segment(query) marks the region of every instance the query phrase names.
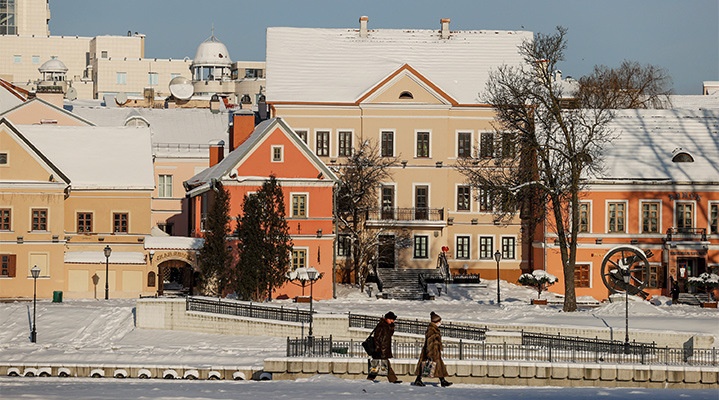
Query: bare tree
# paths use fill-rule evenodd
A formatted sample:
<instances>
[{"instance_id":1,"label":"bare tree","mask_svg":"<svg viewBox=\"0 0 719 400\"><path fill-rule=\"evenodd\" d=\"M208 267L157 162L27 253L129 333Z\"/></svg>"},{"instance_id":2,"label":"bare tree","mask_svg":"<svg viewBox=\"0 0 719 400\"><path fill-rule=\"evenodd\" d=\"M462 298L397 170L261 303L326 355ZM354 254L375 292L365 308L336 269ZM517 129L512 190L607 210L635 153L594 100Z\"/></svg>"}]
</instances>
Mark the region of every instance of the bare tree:
<instances>
[{"instance_id":1,"label":"bare tree","mask_svg":"<svg viewBox=\"0 0 719 400\"><path fill-rule=\"evenodd\" d=\"M600 173L602 169L603 148L615 136L607 124L613 119L613 109L629 106L656 105L667 92L664 88L671 80L657 67L637 67L636 63L625 62L617 71L598 67L590 77L579 79L578 88L567 90L565 83L555 79L558 64L564 60L567 29L558 26L556 33L548 35L537 33L533 41L527 41L518 47L524 62L521 66L501 66L490 74L483 99L496 110L494 153L489 155L481 142L478 159L459 159L458 168L470 184L479 189L480 202L495 202L494 210L499 220L515 214L517 204L522 206L522 215L532 230L538 222L545 221L557 235L563 265L564 287L564 311L575 311L577 307L574 281L577 241L580 225L579 202L585 176ZM545 218L548 211L553 218Z\"/></svg>"},{"instance_id":2,"label":"bare tree","mask_svg":"<svg viewBox=\"0 0 719 400\"><path fill-rule=\"evenodd\" d=\"M383 182L390 181L392 176L390 169L397 164L397 157L381 157L377 144L363 139L360 145L353 152L346 162L335 168L340 181L339 187L336 197L338 232L349 236L351 251L349 264L362 291L371 267L377 263L379 238L387 229L374 229L368 230L365 225L368 211L379 208L378 195L379 186Z\"/></svg>"}]
</instances>

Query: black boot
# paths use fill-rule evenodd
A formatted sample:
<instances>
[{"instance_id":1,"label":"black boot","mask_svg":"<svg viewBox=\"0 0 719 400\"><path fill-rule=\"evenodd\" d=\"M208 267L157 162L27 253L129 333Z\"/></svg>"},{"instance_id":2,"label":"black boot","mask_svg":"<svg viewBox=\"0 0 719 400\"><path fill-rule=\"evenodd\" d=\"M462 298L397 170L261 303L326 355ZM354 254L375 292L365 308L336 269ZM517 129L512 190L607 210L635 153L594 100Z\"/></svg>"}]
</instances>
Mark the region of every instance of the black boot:
<instances>
[{"instance_id":1,"label":"black boot","mask_svg":"<svg viewBox=\"0 0 719 400\"><path fill-rule=\"evenodd\" d=\"M444 378L440 378L440 383L442 387L448 387L452 385L453 383L446 380Z\"/></svg>"},{"instance_id":2,"label":"black boot","mask_svg":"<svg viewBox=\"0 0 719 400\"><path fill-rule=\"evenodd\" d=\"M420 376L418 376L414 382L414 386L418 386L421 387L426 385L422 382L422 381Z\"/></svg>"}]
</instances>

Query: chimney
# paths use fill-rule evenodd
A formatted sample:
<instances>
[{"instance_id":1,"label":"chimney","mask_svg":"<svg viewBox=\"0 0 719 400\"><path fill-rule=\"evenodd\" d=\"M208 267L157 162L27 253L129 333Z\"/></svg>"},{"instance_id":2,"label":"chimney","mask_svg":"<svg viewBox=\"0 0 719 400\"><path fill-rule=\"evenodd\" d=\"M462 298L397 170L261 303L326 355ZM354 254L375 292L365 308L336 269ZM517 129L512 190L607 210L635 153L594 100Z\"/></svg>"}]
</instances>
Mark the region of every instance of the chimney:
<instances>
[{"instance_id":1,"label":"chimney","mask_svg":"<svg viewBox=\"0 0 719 400\"><path fill-rule=\"evenodd\" d=\"M210 155L209 168L217 164L224 159L224 145L225 145L224 141L220 141L216 144L210 144Z\"/></svg>"},{"instance_id":2,"label":"chimney","mask_svg":"<svg viewBox=\"0 0 719 400\"><path fill-rule=\"evenodd\" d=\"M441 20L441 38L444 39L448 39L450 35L449 25L451 20L448 18L444 18L442 19Z\"/></svg>"},{"instance_id":3,"label":"chimney","mask_svg":"<svg viewBox=\"0 0 719 400\"><path fill-rule=\"evenodd\" d=\"M254 130L255 126L255 117L253 112L249 110L240 110L232 114L232 126L230 127L229 138L230 146L229 150L233 151L239 147L243 143L244 143Z\"/></svg>"},{"instance_id":4,"label":"chimney","mask_svg":"<svg viewBox=\"0 0 719 400\"><path fill-rule=\"evenodd\" d=\"M360 37L362 38L366 38L367 36L367 31L368 17L366 16L361 16L359 20L360 22Z\"/></svg>"}]
</instances>

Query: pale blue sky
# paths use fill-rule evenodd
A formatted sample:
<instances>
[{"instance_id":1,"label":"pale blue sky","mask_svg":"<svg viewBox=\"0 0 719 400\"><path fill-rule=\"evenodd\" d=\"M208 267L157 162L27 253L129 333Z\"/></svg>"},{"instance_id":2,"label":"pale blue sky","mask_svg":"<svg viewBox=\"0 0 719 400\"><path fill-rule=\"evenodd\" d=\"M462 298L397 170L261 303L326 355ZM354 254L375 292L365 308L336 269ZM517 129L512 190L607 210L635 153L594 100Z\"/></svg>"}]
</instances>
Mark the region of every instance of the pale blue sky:
<instances>
[{"instance_id":1,"label":"pale blue sky","mask_svg":"<svg viewBox=\"0 0 719 400\"><path fill-rule=\"evenodd\" d=\"M569 28L567 59L561 67L565 76L579 77L590 72L596 63L615 67L625 59L654 64L668 69L674 81L674 91L679 94L701 94L702 81L719 81L719 0L572 0L529 1L429 0L365 0L357 1L335 0L233 0L124 0L118 1L96 0L50 0L51 13L50 30L53 35L126 35L128 30L147 34L145 57L172 58L193 57L198 44L210 36L211 24L215 26L215 36L227 46L232 60L261 61L265 58L265 28L273 26L338 28L358 27L359 16L368 15L370 28L396 28L439 29L441 18L451 18L451 30L478 30L482 29L521 30L550 33L558 24Z\"/></svg>"}]
</instances>

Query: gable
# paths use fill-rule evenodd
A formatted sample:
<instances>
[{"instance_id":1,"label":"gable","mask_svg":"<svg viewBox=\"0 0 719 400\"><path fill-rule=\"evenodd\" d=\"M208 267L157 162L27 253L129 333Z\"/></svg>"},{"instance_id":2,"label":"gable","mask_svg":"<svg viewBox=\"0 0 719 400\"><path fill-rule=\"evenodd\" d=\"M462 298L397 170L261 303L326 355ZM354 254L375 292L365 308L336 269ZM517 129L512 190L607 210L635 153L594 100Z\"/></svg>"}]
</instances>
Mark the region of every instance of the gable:
<instances>
[{"instance_id":1,"label":"gable","mask_svg":"<svg viewBox=\"0 0 719 400\"><path fill-rule=\"evenodd\" d=\"M10 119L15 125L26 125L49 124L65 126L85 126L93 124L86 120L48 102L38 98L34 98L15 107L5 112L2 117Z\"/></svg>"},{"instance_id":2,"label":"gable","mask_svg":"<svg viewBox=\"0 0 719 400\"><path fill-rule=\"evenodd\" d=\"M0 166L0 175L4 181L47 182L55 182L60 181L69 182L62 172L53 165L28 141L19 135L17 131L10 125L6 124L4 120L0 120L0 153L7 153L7 164Z\"/></svg>"},{"instance_id":3,"label":"gable","mask_svg":"<svg viewBox=\"0 0 719 400\"><path fill-rule=\"evenodd\" d=\"M366 104L403 104L444 105L457 104L454 100L426 78L407 64L405 64L389 76L371 88L360 98L359 103Z\"/></svg>"}]
</instances>

